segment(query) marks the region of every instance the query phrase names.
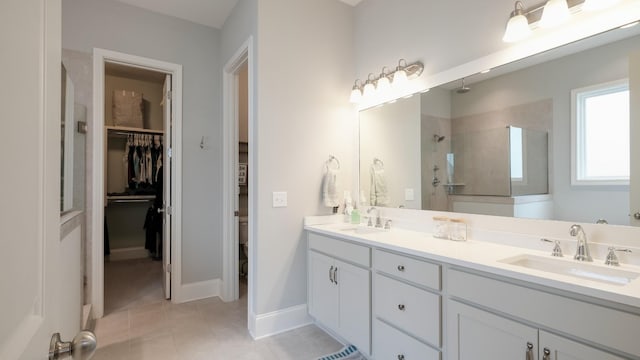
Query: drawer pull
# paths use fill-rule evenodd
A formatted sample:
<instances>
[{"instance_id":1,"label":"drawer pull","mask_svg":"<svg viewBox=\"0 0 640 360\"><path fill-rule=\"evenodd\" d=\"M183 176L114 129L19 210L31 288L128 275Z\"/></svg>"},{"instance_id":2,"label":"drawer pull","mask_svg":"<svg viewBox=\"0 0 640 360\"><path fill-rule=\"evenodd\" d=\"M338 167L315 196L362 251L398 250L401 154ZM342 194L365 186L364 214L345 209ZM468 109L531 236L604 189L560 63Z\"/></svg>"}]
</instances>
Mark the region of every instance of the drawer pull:
<instances>
[{"instance_id":1,"label":"drawer pull","mask_svg":"<svg viewBox=\"0 0 640 360\"><path fill-rule=\"evenodd\" d=\"M399 310L404 311L405 309L405 305L403 304L399 304L398 307Z\"/></svg>"},{"instance_id":2,"label":"drawer pull","mask_svg":"<svg viewBox=\"0 0 640 360\"><path fill-rule=\"evenodd\" d=\"M334 283L337 285L338 284L337 275L338 268L337 265L334 269L333 274Z\"/></svg>"},{"instance_id":3,"label":"drawer pull","mask_svg":"<svg viewBox=\"0 0 640 360\"><path fill-rule=\"evenodd\" d=\"M397 356L397 359L400 360L405 360L405 356L401 354Z\"/></svg>"},{"instance_id":4,"label":"drawer pull","mask_svg":"<svg viewBox=\"0 0 640 360\"><path fill-rule=\"evenodd\" d=\"M405 266L403 265L398 265L397 267L398 271L403 272L405 271Z\"/></svg>"},{"instance_id":5,"label":"drawer pull","mask_svg":"<svg viewBox=\"0 0 640 360\"><path fill-rule=\"evenodd\" d=\"M331 266L329 270L329 278L331 283L335 283L333 277L333 272L334 266Z\"/></svg>"},{"instance_id":6,"label":"drawer pull","mask_svg":"<svg viewBox=\"0 0 640 360\"><path fill-rule=\"evenodd\" d=\"M534 360L533 348L533 344L529 342L527 343L526 360Z\"/></svg>"},{"instance_id":7,"label":"drawer pull","mask_svg":"<svg viewBox=\"0 0 640 360\"><path fill-rule=\"evenodd\" d=\"M544 356L543 355L543 360L551 360L551 353L549 349L548 348L544 348L543 352Z\"/></svg>"}]
</instances>

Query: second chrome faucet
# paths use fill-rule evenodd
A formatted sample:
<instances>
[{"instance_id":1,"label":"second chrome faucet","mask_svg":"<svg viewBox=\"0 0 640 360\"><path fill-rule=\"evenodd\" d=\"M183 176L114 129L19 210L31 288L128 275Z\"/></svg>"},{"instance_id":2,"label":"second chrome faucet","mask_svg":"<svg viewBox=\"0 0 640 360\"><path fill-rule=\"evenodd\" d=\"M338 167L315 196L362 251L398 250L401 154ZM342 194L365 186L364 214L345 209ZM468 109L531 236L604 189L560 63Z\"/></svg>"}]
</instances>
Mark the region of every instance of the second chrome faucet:
<instances>
[{"instance_id":1,"label":"second chrome faucet","mask_svg":"<svg viewBox=\"0 0 640 360\"><path fill-rule=\"evenodd\" d=\"M590 254L590 252L586 234L583 229L580 225L575 224L570 227L570 235L577 238L577 246L576 253L574 257L575 260L582 261L592 262L593 260Z\"/></svg>"}]
</instances>

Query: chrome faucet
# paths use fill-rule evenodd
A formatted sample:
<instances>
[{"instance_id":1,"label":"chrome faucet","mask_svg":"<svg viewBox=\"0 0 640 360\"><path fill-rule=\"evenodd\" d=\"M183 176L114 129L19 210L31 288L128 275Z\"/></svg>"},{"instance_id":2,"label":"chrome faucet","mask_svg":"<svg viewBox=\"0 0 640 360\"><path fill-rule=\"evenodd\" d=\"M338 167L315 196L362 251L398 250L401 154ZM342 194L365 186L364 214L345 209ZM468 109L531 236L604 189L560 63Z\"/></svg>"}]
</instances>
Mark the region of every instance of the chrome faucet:
<instances>
[{"instance_id":1,"label":"chrome faucet","mask_svg":"<svg viewBox=\"0 0 640 360\"><path fill-rule=\"evenodd\" d=\"M576 253L574 257L575 260L582 261L592 262L593 260L590 254L589 246L587 241L587 237L583 229L580 225L575 224L570 227L570 235L577 237L577 248Z\"/></svg>"},{"instance_id":2,"label":"chrome faucet","mask_svg":"<svg viewBox=\"0 0 640 360\"><path fill-rule=\"evenodd\" d=\"M373 211L377 212L376 213L376 218L375 227L377 228L381 228L382 226L381 218L380 217L380 212L378 208L372 206L367 210L367 214L369 214ZM373 226L372 220L370 215L368 222L368 226Z\"/></svg>"}]
</instances>

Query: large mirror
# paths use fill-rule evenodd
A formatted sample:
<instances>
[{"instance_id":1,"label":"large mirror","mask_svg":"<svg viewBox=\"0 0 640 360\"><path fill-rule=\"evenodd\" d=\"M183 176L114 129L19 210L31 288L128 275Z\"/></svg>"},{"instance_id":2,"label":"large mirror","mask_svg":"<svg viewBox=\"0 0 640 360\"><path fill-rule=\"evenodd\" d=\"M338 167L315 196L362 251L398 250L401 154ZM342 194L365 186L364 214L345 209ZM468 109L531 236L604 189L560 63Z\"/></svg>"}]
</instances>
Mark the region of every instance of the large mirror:
<instances>
[{"instance_id":1,"label":"large mirror","mask_svg":"<svg viewBox=\"0 0 640 360\"><path fill-rule=\"evenodd\" d=\"M606 221L611 224L630 225L630 189L640 180L629 176L629 141L638 137L630 135L629 125L609 123L602 129L589 128L593 150L585 156L592 162L598 157L606 169L622 163L622 181L601 176L598 181L577 181L573 164L583 160L572 161L573 147L585 145L576 145L576 109L581 94L594 90L596 94L606 93L603 87L629 82L629 67L639 67L640 41L640 26L614 30L525 59L447 83L420 94L360 112L360 203L368 205L584 222ZM619 110L622 106L606 104L600 107L608 114Z\"/></svg>"}]
</instances>

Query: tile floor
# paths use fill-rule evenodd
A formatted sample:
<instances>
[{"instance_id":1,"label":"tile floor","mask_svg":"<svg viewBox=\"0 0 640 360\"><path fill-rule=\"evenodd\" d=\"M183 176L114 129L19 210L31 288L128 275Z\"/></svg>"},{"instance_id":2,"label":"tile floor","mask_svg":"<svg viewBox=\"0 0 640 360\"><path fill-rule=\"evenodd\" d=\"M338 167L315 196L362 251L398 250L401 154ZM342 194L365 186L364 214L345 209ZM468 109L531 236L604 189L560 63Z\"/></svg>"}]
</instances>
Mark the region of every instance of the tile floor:
<instances>
[{"instance_id":1,"label":"tile floor","mask_svg":"<svg viewBox=\"0 0 640 360\"><path fill-rule=\"evenodd\" d=\"M120 300L106 316L97 321L95 330L98 340L98 349L94 359L126 360L151 359L157 360L172 359L205 359L210 360L219 359L310 360L338 350L343 346L316 326L311 325L257 341L252 340L247 329L247 307L246 284L241 289L241 298L236 302L224 303L218 297L181 304L173 304L160 298L154 301L151 295L158 292L150 287L142 286L140 292L136 293L133 289L124 291L134 297ZM136 283L135 274L129 274L123 278L125 271L121 269L133 264L110 264L119 276L112 276L113 282ZM138 262L137 267L139 274L148 274ZM109 292L109 288L105 288L105 306ZM110 275L105 264L105 279ZM155 263L147 261L148 267L153 267Z\"/></svg>"}]
</instances>

